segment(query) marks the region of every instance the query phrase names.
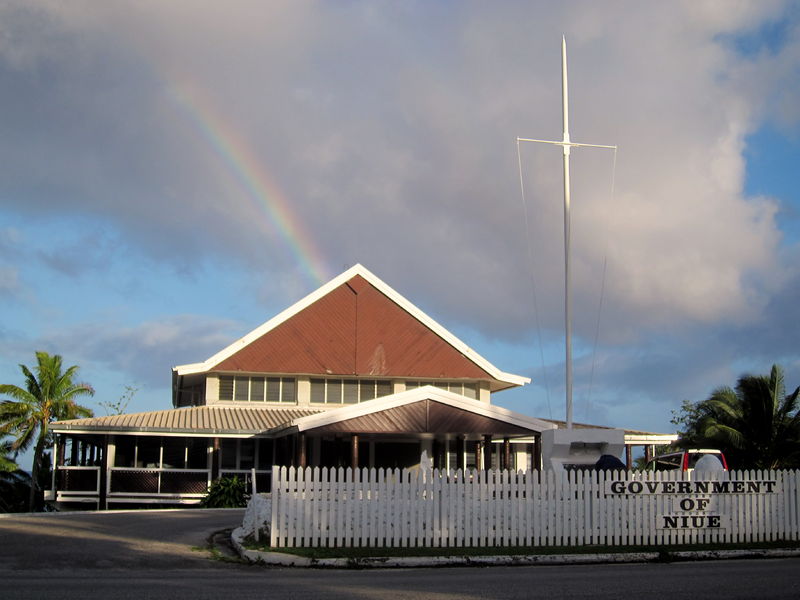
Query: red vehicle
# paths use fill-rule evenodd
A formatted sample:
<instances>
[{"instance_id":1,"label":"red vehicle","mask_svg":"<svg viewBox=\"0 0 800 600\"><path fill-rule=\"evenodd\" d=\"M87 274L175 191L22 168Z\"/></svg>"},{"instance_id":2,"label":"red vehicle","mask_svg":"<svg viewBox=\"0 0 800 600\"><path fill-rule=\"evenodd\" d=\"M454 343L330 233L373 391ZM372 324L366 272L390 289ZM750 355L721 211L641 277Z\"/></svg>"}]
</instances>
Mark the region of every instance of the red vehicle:
<instances>
[{"instance_id":1,"label":"red vehicle","mask_svg":"<svg viewBox=\"0 0 800 600\"><path fill-rule=\"evenodd\" d=\"M645 470L650 471L660 471L673 470L692 471L699 460L705 456L712 456L718 459L722 466L723 470L728 471L728 466L724 455L721 451L713 449L690 449L679 452L665 454L657 456L649 461L645 466Z\"/></svg>"}]
</instances>

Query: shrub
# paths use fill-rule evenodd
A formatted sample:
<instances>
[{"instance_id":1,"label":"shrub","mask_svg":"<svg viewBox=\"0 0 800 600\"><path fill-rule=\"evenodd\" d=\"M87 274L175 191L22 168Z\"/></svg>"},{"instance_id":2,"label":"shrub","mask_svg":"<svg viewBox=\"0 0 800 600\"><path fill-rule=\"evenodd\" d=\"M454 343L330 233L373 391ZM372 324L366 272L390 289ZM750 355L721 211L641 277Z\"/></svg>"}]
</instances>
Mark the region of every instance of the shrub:
<instances>
[{"instance_id":1,"label":"shrub","mask_svg":"<svg viewBox=\"0 0 800 600\"><path fill-rule=\"evenodd\" d=\"M208 508L238 508L245 507L249 498L246 482L238 477L224 477L212 482L207 491L206 495L201 502L201 506Z\"/></svg>"}]
</instances>

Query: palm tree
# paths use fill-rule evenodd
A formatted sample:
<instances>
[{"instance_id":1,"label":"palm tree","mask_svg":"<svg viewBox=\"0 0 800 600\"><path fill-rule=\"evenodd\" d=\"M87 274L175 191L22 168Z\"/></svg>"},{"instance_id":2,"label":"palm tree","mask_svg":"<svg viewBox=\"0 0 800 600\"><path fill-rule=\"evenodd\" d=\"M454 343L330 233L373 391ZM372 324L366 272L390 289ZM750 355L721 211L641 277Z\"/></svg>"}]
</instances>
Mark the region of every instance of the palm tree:
<instances>
[{"instance_id":1,"label":"palm tree","mask_svg":"<svg viewBox=\"0 0 800 600\"><path fill-rule=\"evenodd\" d=\"M0 433L0 513L17 512L22 512L26 510L30 493L29 481L31 477L19 468L16 462L16 452L12 447L12 441L3 439L6 435Z\"/></svg>"},{"instance_id":2,"label":"palm tree","mask_svg":"<svg viewBox=\"0 0 800 600\"><path fill-rule=\"evenodd\" d=\"M693 405L684 404L683 408L687 430L681 435L681 445L685 447L710 447L722 449L733 468L786 468L800 466L800 386L786 396L783 372L779 366L773 365L769 376L746 375L739 378L735 389L726 386L716 389L708 399Z\"/></svg>"},{"instance_id":3,"label":"palm tree","mask_svg":"<svg viewBox=\"0 0 800 600\"><path fill-rule=\"evenodd\" d=\"M44 352L36 352L37 364L33 372L25 365L19 365L25 379L25 388L9 384L0 385L0 393L13 399L0 401L0 432L11 434L14 438L11 448L16 451L24 451L35 443L31 479L29 510L35 510L37 480L42 462L42 456L49 440L49 426L52 421L92 416L91 410L76 403L75 399L83 396L95 394L93 388L85 383L76 383L74 379L79 368L75 365L63 370L62 357Z\"/></svg>"},{"instance_id":4,"label":"palm tree","mask_svg":"<svg viewBox=\"0 0 800 600\"><path fill-rule=\"evenodd\" d=\"M17 452L13 450L11 441L3 440L6 434L0 434L0 461L0 475L18 470L20 468L15 461L16 459Z\"/></svg>"}]
</instances>

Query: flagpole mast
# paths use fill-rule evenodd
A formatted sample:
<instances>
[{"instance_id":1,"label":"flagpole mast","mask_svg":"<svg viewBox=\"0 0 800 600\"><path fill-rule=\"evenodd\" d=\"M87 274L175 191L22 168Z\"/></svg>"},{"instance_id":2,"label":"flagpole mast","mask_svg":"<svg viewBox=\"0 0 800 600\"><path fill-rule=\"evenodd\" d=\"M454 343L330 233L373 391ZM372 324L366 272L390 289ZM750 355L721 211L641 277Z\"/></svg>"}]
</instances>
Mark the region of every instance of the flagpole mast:
<instances>
[{"instance_id":1,"label":"flagpole mast","mask_svg":"<svg viewBox=\"0 0 800 600\"><path fill-rule=\"evenodd\" d=\"M561 141L542 140L538 139L517 138L518 142L532 142L552 144L562 146L563 152L564 229L565 285L565 380L566 412L566 429L573 429L572 331L571 262L571 227L570 204L570 171L569 160L571 147L587 147L613 149L617 150L617 145L604 145L577 143L571 143L569 132L568 84L566 46L565 36L562 35L562 107L563 137Z\"/></svg>"},{"instance_id":2,"label":"flagpole mast","mask_svg":"<svg viewBox=\"0 0 800 600\"><path fill-rule=\"evenodd\" d=\"M573 429L572 364L572 349L571 345L572 327L571 311L572 313L570 254L571 229L570 206L570 179L569 162L570 152L568 94L567 61L565 36L562 35L562 102L563 136L562 144L563 152L564 220L565 292L565 361L566 369L565 380L566 408L566 423L567 429Z\"/></svg>"}]
</instances>

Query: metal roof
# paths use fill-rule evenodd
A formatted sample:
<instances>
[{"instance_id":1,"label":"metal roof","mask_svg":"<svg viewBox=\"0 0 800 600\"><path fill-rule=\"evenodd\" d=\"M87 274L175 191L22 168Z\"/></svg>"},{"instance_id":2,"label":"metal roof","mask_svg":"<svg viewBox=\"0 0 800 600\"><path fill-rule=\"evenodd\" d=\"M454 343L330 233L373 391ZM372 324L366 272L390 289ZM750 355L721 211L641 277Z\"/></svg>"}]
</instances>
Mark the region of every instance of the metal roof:
<instances>
[{"instance_id":1,"label":"metal roof","mask_svg":"<svg viewBox=\"0 0 800 600\"><path fill-rule=\"evenodd\" d=\"M623 429L625 436L626 443L638 445L655 444L667 444L676 441L679 437L677 433L662 433L628 429ZM617 429L612 427L579 423L573 423L574 429ZM554 424L560 429L566 428L566 421L562 420L546 419L541 420Z\"/></svg>"},{"instance_id":2,"label":"metal roof","mask_svg":"<svg viewBox=\"0 0 800 600\"><path fill-rule=\"evenodd\" d=\"M331 409L304 407L214 405L61 421L51 424L51 430L60 433L142 433L202 436L235 436L264 434L284 435L293 431L316 430L374 432L496 433L501 431L510 434L528 434L555 427L554 424L431 386L425 386L354 405Z\"/></svg>"},{"instance_id":3,"label":"metal roof","mask_svg":"<svg viewBox=\"0 0 800 600\"><path fill-rule=\"evenodd\" d=\"M63 433L131 432L194 435L198 436L235 434L240 435L256 435L306 416L317 414L320 409L304 408L217 406L201 406L137 413L60 421L51 425L51 431Z\"/></svg>"},{"instance_id":4,"label":"metal roof","mask_svg":"<svg viewBox=\"0 0 800 600\"><path fill-rule=\"evenodd\" d=\"M529 383L529 378L502 372L362 266L356 265L204 362L175 367L174 372L180 376L207 372L296 373L330 375L362 375L413 378L478 379L489 380L492 391Z\"/></svg>"},{"instance_id":5,"label":"metal roof","mask_svg":"<svg viewBox=\"0 0 800 600\"><path fill-rule=\"evenodd\" d=\"M381 398L298 419L286 426L296 427L298 431L329 430L358 432L360 427L372 432L389 431L479 433L492 433L501 429L515 434L540 432L544 429L555 429L554 424L431 386L424 386ZM432 403L438 406L430 410Z\"/></svg>"},{"instance_id":6,"label":"metal roof","mask_svg":"<svg viewBox=\"0 0 800 600\"><path fill-rule=\"evenodd\" d=\"M51 424L51 430L58 433L89 434L114 433L204 436L250 436L263 434L284 435L292 430L301 431L417 432L421 431L444 432L525 434L566 425L562 421L534 418L430 386L426 386L359 404L333 409L305 407L214 405L61 421ZM664 444L677 440L677 435L625 430L626 443L632 444ZM604 428L576 423L575 428Z\"/></svg>"}]
</instances>

